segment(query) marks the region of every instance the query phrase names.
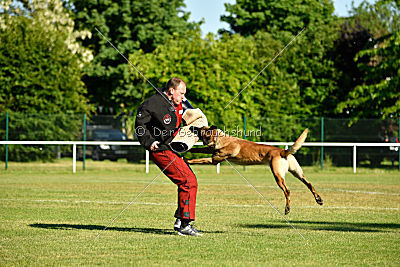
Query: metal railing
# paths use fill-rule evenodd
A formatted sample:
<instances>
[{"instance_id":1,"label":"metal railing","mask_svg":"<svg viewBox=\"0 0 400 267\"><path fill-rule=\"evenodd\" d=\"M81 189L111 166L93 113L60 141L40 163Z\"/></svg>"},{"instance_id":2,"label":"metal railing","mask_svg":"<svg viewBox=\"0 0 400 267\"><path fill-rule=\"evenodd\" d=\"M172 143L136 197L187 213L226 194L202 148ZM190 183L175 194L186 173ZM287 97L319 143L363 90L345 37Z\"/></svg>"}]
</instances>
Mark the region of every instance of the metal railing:
<instances>
[{"instance_id":1,"label":"metal railing","mask_svg":"<svg viewBox=\"0 0 400 267\"><path fill-rule=\"evenodd\" d=\"M140 146L140 142L130 141L0 141L0 145L72 145L73 163L73 173L77 172L76 171L77 152L77 145L125 145ZM318 147L353 147L353 172L356 173L357 157L357 147L398 147L400 151L400 143L350 143L328 142L307 142L303 144L303 146ZM258 142L258 144L272 145L277 146L285 146L286 148L292 145L295 142ZM149 173L149 165L150 161L149 156L149 151L146 150L145 155L145 163L146 173ZM218 163L217 168L217 173L221 172L220 171L220 167ZM203 145L200 142L195 145ZM400 167L400 155L399 157L399 169ZM6 165L8 160L6 156Z\"/></svg>"}]
</instances>

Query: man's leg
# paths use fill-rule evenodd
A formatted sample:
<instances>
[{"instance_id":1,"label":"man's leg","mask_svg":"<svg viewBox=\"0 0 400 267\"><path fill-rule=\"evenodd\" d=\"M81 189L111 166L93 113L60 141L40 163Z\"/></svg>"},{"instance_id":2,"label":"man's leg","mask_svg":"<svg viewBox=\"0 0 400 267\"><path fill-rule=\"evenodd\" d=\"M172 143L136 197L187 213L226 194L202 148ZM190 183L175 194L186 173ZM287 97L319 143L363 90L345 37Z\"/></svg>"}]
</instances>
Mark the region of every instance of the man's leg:
<instances>
[{"instance_id":1,"label":"man's leg","mask_svg":"<svg viewBox=\"0 0 400 267\"><path fill-rule=\"evenodd\" d=\"M153 161L160 169L164 170L164 174L173 182L178 186L178 208L175 216L176 218L179 212L179 218L191 221L195 220L195 211L197 192L197 181L196 177L193 172L187 164L173 152L169 150L165 151L155 152L151 153L150 157ZM163 168L168 167L165 169Z\"/></svg>"}]
</instances>

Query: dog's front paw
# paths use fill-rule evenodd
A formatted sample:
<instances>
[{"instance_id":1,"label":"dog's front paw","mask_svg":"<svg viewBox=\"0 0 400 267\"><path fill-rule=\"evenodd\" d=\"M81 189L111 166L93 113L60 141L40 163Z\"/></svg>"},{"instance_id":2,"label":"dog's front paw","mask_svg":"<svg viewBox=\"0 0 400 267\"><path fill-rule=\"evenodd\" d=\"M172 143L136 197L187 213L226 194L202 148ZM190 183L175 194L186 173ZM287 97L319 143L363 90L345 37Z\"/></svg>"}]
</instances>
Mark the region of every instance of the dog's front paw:
<instances>
[{"instance_id":1,"label":"dog's front paw","mask_svg":"<svg viewBox=\"0 0 400 267\"><path fill-rule=\"evenodd\" d=\"M188 164L192 163L191 162L191 160L184 157L182 157L183 161Z\"/></svg>"},{"instance_id":2,"label":"dog's front paw","mask_svg":"<svg viewBox=\"0 0 400 267\"><path fill-rule=\"evenodd\" d=\"M323 205L323 201L321 197L319 196L315 198L316 202L320 205Z\"/></svg>"}]
</instances>

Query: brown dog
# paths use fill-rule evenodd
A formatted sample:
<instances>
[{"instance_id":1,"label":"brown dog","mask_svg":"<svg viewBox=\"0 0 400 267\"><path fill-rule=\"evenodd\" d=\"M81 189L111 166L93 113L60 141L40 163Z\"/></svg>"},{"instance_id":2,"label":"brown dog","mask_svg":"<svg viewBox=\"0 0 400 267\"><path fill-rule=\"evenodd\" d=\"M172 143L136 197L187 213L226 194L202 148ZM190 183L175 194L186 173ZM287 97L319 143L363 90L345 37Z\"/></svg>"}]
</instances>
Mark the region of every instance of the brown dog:
<instances>
[{"instance_id":1,"label":"brown dog","mask_svg":"<svg viewBox=\"0 0 400 267\"><path fill-rule=\"evenodd\" d=\"M323 205L323 201L314 188L306 179L300 166L293 155L302 145L307 137L308 129L305 129L295 143L287 150L268 145L259 144L246 140L227 135L217 128L213 126L193 129L207 147L197 148L192 148L189 152L198 153L212 154L212 157L206 158L186 160L189 164L217 164L225 160L242 165L256 165L269 164L278 186L283 190L286 199L285 214L288 214L290 210L290 192L285 183L285 176L288 171L305 184L311 192L319 205Z\"/></svg>"}]
</instances>

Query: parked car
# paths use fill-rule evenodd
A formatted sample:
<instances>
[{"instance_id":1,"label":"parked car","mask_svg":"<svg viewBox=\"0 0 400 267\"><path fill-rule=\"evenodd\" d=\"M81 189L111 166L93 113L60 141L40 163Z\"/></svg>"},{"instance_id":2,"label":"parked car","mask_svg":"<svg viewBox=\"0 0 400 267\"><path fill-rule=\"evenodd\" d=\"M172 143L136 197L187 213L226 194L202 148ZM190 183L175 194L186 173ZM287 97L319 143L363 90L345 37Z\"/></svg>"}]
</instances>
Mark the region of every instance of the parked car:
<instances>
[{"instance_id":1,"label":"parked car","mask_svg":"<svg viewBox=\"0 0 400 267\"><path fill-rule=\"evenodd\" d=\"M95 161L101 161L105 159L108 159L112 161L116 161L121 158L126 158L129 162L138 161L144 157L144 151L142 151L141 147L136 147L128 145L117 145L101 144L99 145L86 145L86 157L90 157ZM87 134L87 140L90 141L134 141L129 139L128 139L126 135L119 130L115 129L93 128L95 129L88 129ZM78 153L80 160L83 154L83 149L80 149Z\"/></svg>"}]
</instances>

